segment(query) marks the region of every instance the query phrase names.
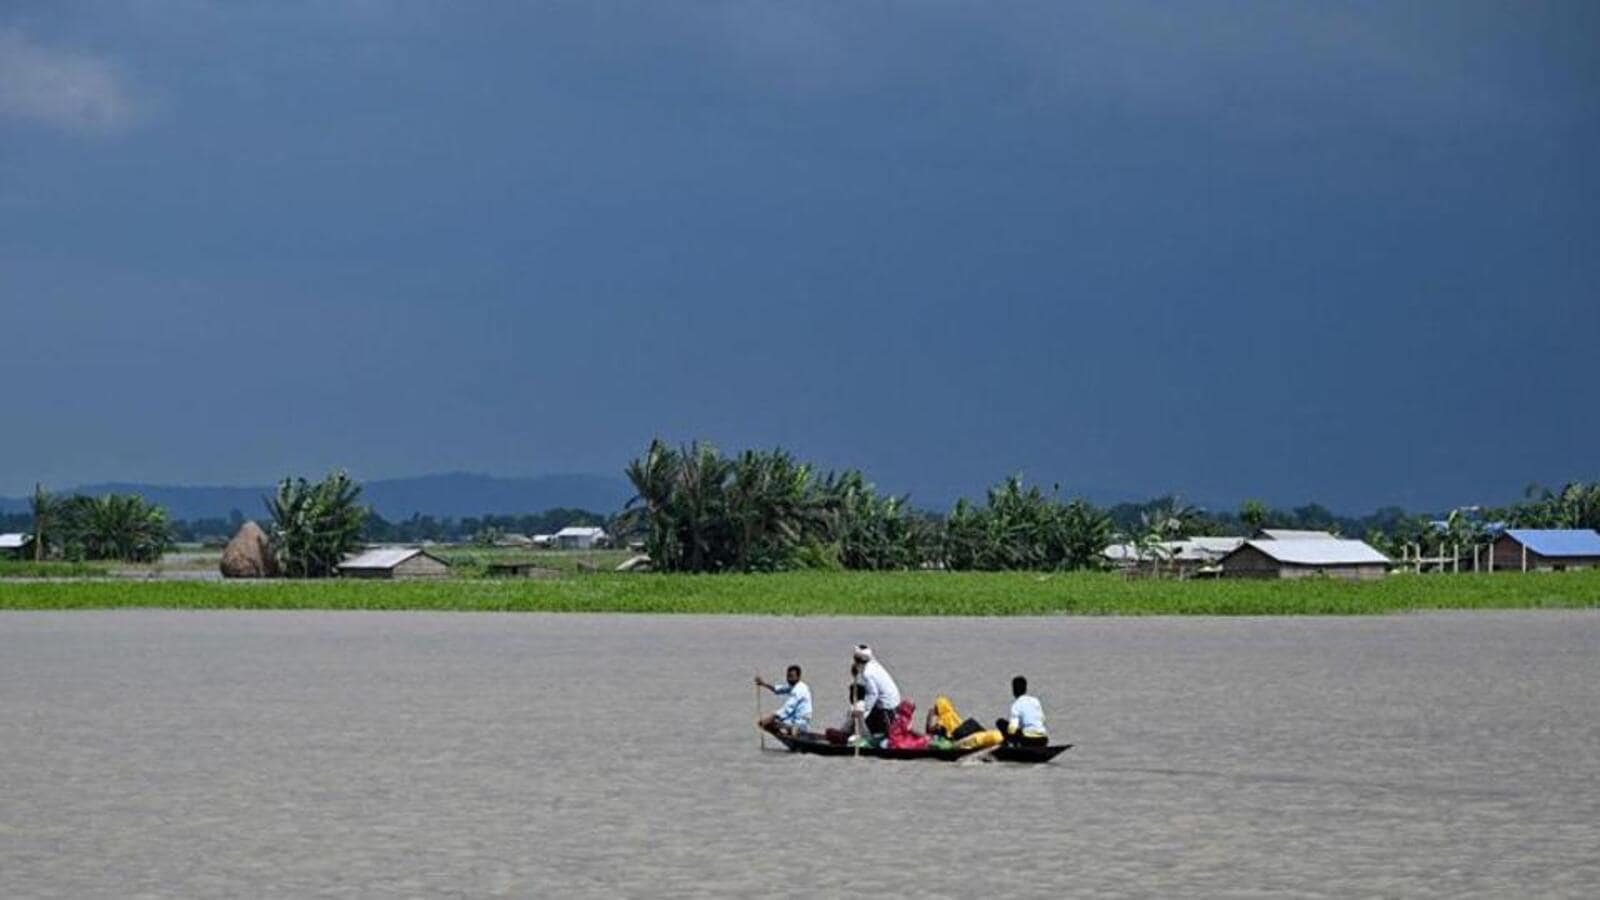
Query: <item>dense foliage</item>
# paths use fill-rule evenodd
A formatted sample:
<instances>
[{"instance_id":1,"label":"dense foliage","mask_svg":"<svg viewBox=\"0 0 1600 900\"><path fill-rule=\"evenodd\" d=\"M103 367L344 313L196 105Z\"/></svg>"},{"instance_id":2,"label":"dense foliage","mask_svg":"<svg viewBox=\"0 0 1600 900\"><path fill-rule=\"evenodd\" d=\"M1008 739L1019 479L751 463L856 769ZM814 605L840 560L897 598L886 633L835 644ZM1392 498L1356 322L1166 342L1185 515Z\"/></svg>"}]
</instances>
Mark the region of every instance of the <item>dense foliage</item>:
<instances>
[{"instance_id":1,"label":"dense foliage","mask_svg":"<svg viewBox=\"0 0 1600 900\"><path fill-rule=\"evenodd\" d=\"M290 578L318 578L331 576L342 559L360 546L362 525L369 511L358 503L361 489L344 471L335 471L320 482L312 483L303 478L284 478L267 504L272 521L270 539L282 573Z\"/></svg>"},{"instance_id":2,"label":"dense foliage","mask_svg":"<svg viewBox=\"0 0 1600 900\"><path fill-rule=\"evenodd\" d=\"M164 508L148 503L140 496L129 494L98 497L75 496L62 500L49 500L45 537L54 554L70 560L115 560L129 562L154 562L171 546L171 534Z\"/></svg>"},{"instance_id":3,"label":"dense foliage","mask_svg":"<svg viewBox=\"0 0 1600 900\"><path fill-rule=\"evenodd\" d=\"M906 498L880 495L857 470L822 476L784 451L748 451L726 458L713 445L697 442L677 449L657 440L625 470L637 492L623 520L640 526L653 564L660 570L697 572L768 571L807 567L882 570L928 568L1053 570L1095 567L1112 532L1108 517L1082 500L1063 504L1014 478L990 491L983 507L960 502L945 521L912 510Z\"/></svg>"},{"instance_id":4,"label":"dense foliage","mask_svg":"<svg viewBox=\"0 0 1600 900\"><path fill-rule=\"evenodd\" d=\"M942 563L954 570L1062 570L1099 567L1102 559L1101 553L1114 536L1109 516L1081 499L1063 503L1035 488L1024 488L1020 479L1014 477L988 491L985 505L979 507L960 499L944 522Z\"/></svg>"}]
</instances>

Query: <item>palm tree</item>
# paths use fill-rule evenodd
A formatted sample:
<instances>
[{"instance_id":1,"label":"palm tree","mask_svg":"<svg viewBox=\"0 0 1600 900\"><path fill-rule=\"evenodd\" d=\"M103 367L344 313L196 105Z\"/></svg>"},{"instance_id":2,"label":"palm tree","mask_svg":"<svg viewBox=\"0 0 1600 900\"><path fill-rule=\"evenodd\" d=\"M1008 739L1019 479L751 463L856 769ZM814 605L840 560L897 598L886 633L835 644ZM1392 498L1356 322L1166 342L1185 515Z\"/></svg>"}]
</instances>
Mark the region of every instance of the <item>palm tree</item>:
<instances>
[{"instance_id":1,"label":"palm tree","mask_svg":"<svg viewBox=\"0 0 1600 900\"><path fill-rule=\"evenodd\" d=\"M646 550L656 568L666 571L678 570L681 554L676 539L676 525L672 505L678 467L678 454L659 439L653 439L645 455L628 463L625 473L634 487L635 495L626 505L622 515L630 529L642 521L646 531Z\"/></svg>"},{"instance_id":2,"label":"palm tree","mask_svg":"<svg viewBox=\"0 0 1600 900\"><path fill-rule=\"evenodd\" d=\"M45 553L47 534L59 504L51 494L43 489L41 484L37 483L30 501L30 510L33 521L34 558L36 562L43 560Z\"/></svg>"},{"instance_id":3,"label":"palm tree","mask_svg":"<svg viewBox=\"0 0 1600 900\"><path fill-rule=\"evenodd\" d=\"M1241 504L1238 517L1247 530L1247 536L1251 536L1264 525L1268 514L1268 509L1265 503L1257 499L1246 499Z\"/></svg>"},{"instance_id":4,"label":"palm tree","mask_svg":"<svg viewBox=\"0 0 1600 900\"><path fill-rule=\"evenodd\" d=\"M171 546L171 531L165 509L148 503L141 496L130 494L99 497L75 496L54 508L65 552L69 557L137 562L154 562Z\"/></svg>"},{"instance_id":5,"label":"palm tree","mask_svg":"<svg viewBox=\"0 0 1600 900\"><path fill-rule=\"evenodd\" d=\"M1575 528L1600 529L1600 483L1589 484L1573 481L1564 486L1556 500L1562 527Z\"/></svg>"}]
</instances>

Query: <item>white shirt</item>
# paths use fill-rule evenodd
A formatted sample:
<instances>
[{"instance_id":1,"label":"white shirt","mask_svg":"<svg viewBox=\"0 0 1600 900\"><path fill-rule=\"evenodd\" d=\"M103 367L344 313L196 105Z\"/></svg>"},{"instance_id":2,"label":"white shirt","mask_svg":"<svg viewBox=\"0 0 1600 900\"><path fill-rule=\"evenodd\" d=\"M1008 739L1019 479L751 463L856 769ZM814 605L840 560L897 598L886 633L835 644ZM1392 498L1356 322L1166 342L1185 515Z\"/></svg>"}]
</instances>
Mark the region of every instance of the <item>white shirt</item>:
<instances>
[{"instance_id":1,"label":"white shirt","mask_svg":"<svg viewBox=\"0 0 1600 900\"><path fill-rule=\"evenodd\" d=\"M874 659L866 662L856 682L863 686L865 706L869 712L875 708L882 708L891 713L900 705L901 697L896 684L883 665Z\"/></svg>"},{"instance_id":2,"label":"white shirt","mask_svg":"<svg viewBox=\"0 0 1600 900\"><path fill-rule=\"evenodd\" d=\"M1019 730L1024 734L1032 736L1043 736L1047 734L1041 704L1035 697L1025 694L1016 698L1011 706L1009 725L1013 731Z\"/></svg>"},{"instance_id":3,"label":"white shirt","mask_svg":"<svg viewBox=\"0 0 1600 900\"><path fill-rule=\"evenodd\" d=\"M777 720L787 725L803 728L809 726L813 710L811 690L802 680L792 685L786 683L771 687L772 693L780 695L788 695L788 699L775 715Z\"/></svg>"}]
</instances>

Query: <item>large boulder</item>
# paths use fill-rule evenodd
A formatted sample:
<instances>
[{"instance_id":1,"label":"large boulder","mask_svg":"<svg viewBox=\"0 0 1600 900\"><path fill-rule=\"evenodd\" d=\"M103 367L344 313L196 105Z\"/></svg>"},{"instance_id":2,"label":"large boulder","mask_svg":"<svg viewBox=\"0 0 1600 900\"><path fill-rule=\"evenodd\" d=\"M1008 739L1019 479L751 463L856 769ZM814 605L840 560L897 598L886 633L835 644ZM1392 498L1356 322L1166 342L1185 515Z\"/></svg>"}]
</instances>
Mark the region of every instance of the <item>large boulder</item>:
<instances>
[{"instance_id":1,"label":"large boulder","mask_svg":"<svg viewBox=\"0 0 1600 900\"><path fill-rule=\"evenodd\" d=\"M265 533L254 521L246 521L224 549L220 565L221 574L228 578L265 578L277 576L276 561Z\"/></svg>"}]
</instances>

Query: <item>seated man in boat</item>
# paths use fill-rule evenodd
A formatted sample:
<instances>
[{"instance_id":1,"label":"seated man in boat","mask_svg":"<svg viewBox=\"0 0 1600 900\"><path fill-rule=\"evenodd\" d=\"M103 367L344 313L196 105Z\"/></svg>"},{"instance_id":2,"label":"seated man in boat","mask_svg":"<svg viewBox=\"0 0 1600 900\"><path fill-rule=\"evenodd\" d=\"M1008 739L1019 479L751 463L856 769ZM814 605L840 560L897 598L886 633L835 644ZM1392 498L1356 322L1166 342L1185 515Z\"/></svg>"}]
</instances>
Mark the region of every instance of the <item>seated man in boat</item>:
<instances>
[{"instance_id":1,"label":"seated man in boat","mask_svg":"<svg viewBox=\"0 0 1600 900\"><path fill-rule=\"evenodd\" d=\"M1038 699L1028 694L1028 684L1026 678L1020 675L1013 678L1012 687L1014 697L1009 719L1001 719L996 722L996 729L1000 731L1007 745L1034 747L1048 746L1048 736L1041 704Z\"/></svg>"},{"instance_id":2,"label":"seated man in boat","mask_svg":"<svg viewBox=\"0 0 1600 900\"><path fill-rule=\"evenodd\" d=\"M901 695L895 682L881 663L876 659L872 650L867 644L857 644L854 650L854 660L862 666L856 682L863 687L863 701L866 707L866 724L872 735L880 737L887 734L892 724L901 701Z\"/></svg>"},{"instance_id":3,"label":"seated man in boat","mask_svg":"<svg viewBox=\"0 0 1600 900\"><path fill-rule=\"evenodd\" d=\"M786 684L779 686L773 685L757 675L754 683L766 688L776 695L782 695L788 698L778 710L761 718L757 726L774 734L800 732L809 728L813 705L810 688L801 679L802 671L799 665L790 665L786 671Z\"/></svg>"}]
</instances>

